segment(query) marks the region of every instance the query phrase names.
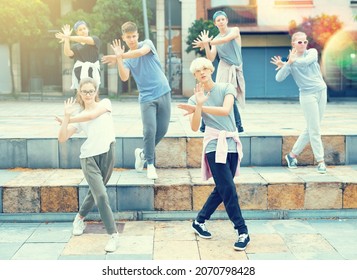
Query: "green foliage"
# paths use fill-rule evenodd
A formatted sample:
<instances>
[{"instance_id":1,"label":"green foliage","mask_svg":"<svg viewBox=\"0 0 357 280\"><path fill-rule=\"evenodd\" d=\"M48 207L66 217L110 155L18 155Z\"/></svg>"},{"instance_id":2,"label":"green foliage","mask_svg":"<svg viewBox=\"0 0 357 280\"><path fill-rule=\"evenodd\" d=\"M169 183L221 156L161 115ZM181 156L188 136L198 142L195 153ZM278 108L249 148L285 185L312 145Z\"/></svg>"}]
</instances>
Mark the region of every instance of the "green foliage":
<instances>
[{"instance_id":1,"label":"green foliage","mask_svg":"<svg viewBox=\"0 0 357 280\"><path fill-rule=\"evenodd\" d=\"M188 30L188 37L185 43L189 46L186 48L186 52L188 53L192 51L194 51L196 55L204 56L205 55L205 51L203 49L201 52L199 48L193 48L192 44L194 40L198 37L203 30L207 30L209 31L209 35L214 37L218 35L219 31L215 26L213 21L211 20L206 20L200 19L194 21L191 26Z\"/></svg>"},{"instance_id":2,"label":"green foliage","mask_svg":"<svg viewBox=\"0 0 357 280\"><path fill-rule=\"evenodd\" d=\"M89 25L90 33L99 37L104 42L111 43L114 39L121 38L121 25L127 21L131 21L137 24L141 39L144 39L144 27L143 18L142 1L122 0L97 0L92 12L93 13L88 13L80 9L75 11L71 11L60 19L58 23L58 28L62 27L65 24L69 24L72 28L76 21L83 20ZM147 12L149 21L152 16L152 12L148 8Z\"/></svg>"},{"instance_id":3,"label":"green foliage","mask_svg":"<svg viewBox=\"0 0 357 280\"><path fill-rule=\"evenodd\" d=\"M141 39L144 39L144 27L143 16L142 1L122 0L97 0L96 4L93 9L93 16L95 20L94 24L93 33L100 37L103 41L108 43L112 42L115 38L121 38L121 25L127 21L131 21L137 24ZM148 15L148 21L152 17L152 13L147 9Z\"/></svg>"},{"instance_id":4,"label":"green foliage","mask_svg":"<svg viewBox=\"0 0 357 280\"><path fill-rule=\"evenodd\" d=\"M39 39L47 35L47 31L51 26L48 6L39 0L25 0L27 1L19 0L0 0L0 42L10 45L19 42L23 42L27 44L34 44Z\"/></svg>"}]
</instances>

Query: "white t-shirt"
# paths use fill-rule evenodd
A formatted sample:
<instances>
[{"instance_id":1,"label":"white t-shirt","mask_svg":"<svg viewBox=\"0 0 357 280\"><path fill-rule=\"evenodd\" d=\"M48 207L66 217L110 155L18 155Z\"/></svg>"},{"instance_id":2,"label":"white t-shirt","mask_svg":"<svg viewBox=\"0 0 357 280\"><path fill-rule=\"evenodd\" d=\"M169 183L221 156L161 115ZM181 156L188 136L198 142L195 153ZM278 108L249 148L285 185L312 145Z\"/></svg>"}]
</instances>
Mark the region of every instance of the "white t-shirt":
<instances>
[{"instance_id":1,"label":"white t-shirt","mask_svg":"<svg viewBox=\"0 0 357 280\"><path fill-rule=\"evenodd\" d=\"M95 119L90 121L71 124L77 129L77 133L83 131L87 137L86 141L82 145L80 151L80 158L86 158L102 154L108 152L110 148L110 144L115 141L114 125L111 113L112 111L111 101L107 98L100 101L100 104L105 107L108 111Z\"/></svg>"}]
</instances>

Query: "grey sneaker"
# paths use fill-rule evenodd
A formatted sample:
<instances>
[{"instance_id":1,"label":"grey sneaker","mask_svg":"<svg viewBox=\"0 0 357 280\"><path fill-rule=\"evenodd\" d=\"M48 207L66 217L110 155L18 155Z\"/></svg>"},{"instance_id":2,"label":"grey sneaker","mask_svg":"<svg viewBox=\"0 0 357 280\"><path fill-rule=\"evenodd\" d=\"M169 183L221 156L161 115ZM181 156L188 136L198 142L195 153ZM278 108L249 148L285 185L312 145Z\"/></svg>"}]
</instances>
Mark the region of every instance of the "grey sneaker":
<instances>
[{"instance_id":1,"label":"grey sneaker","mask_svg":"<svg viewBox=\"0 0 357 280\"><path fill-rule=\"evenodd\" d=\"M317 172L322 173L320 174L325 174L327 171L326 166L324 162L322 162L318 164L317 168Z\"/></svg>"},{"instance_id":2,"label":"grey sneaker","mask_svg":"<svg viewBox=\"0 0 357 280\"><path fill-rule=\"evenodd\" d=\"M106 246L105 247L105 251L108 252L112 252L116 251L119 243L119 234L117 233L115 233L111 235L109 240Z\"/></svg>"},{"instance_id":3,"label":"grey sneaker","mask_svg":"<svg viewBox=\"0 0 357 280\"><path fill-rule=\"evenodd\" d=\"M143 151L143 149L137 148L135 150L135 167L136 171L143 171L143 169L145 162Z\"/></svg>"},{"instance_id":4,"label":"grey sneaker","mask_svg":"<svg viewBox=\"0 0 357 280\"><path fill-rule=\"evenodd\" d=\"M72 231L73 235L77 236L82 235L86 226L85 222L84 224L84 219L81 219L79 216L79 214L77 214L73 222L73 229Z\"/></svg>"},{"instance_id":5,"label":"grey sneaker","mask_svg":"<svg viewBox=\"0 0 357 280\"><path fill-rule=\"evenodd\" d=\"M289 168L292 169L296 169L297 167L297 163L298 163L297 159L292 157L291 157L288 153L285 157L286 160Z\"/></svg>"}]
</instances>

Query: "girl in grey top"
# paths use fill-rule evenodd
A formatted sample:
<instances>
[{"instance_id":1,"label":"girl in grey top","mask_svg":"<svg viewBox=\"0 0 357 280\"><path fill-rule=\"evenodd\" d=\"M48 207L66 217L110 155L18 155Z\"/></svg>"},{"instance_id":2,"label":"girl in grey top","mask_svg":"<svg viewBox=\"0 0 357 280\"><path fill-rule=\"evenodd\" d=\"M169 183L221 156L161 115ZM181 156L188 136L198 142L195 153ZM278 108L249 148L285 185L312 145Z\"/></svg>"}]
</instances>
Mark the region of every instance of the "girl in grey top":
<instances>
[{"instance_id":1,"label":"girl in grey top","mask_svg":"<svg viewBox=\"0 0 357 280\"><path fill-rule=\"evenodd\" d=\"M317 171L320 173L326 173L326 166L324 160L324 151L323 144L321 140L320 123L324 113L327 101L327 86L323 79L318 62L318 54L316 49L312 48L307 50L308 43L306 34L302 32L297 32L292 35L292 49L290 52L288 61L285 64L278 55L271 58L271 63L276 65L278 71L275 78L279 82L283 81L287 76L291 74L299 88L299 96L300 102L306 121L306 127L295 143L290 153L285 156L289 168L297 168L297 157L304 149L308 143L310 143L314 154L315 159L318 163Z\"/></svg>"}]
</instances>

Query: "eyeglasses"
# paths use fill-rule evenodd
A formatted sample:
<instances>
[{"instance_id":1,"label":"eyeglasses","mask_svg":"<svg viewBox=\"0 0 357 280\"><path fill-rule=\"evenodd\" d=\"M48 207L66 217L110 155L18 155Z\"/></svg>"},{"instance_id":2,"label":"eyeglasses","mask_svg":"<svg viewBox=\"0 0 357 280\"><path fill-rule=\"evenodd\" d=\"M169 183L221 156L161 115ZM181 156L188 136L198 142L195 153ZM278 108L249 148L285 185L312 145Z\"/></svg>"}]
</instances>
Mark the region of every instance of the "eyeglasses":
<instances>
[{"instance_id":1,"label":"eyeglasses","mask_svg":"<svg viewBox=\"0 0 357 280\"><path fill-rule=\"evenodd\" d=\"M308 44L308 40L304 40L306 41L295 41L296 43L301 44L306 44L304 45Z\"/></svg>"},{"instance_id":2,"label":"eyeglasses","mask_svg":"<svg viewBox=\"0 0 357 280\"><path fill-rule=\"evenodd\" d=\"M95 94L97 92L94 90L88 90L90 91L85 90L81 90L80 93L81 95L85 95L85 96L89 94L91 96Z\"/></svg>"}]
</instances>

